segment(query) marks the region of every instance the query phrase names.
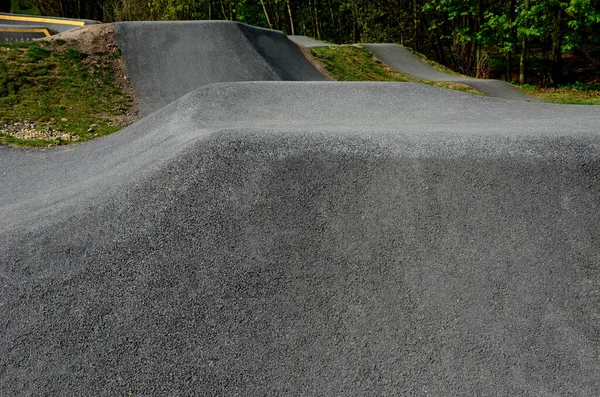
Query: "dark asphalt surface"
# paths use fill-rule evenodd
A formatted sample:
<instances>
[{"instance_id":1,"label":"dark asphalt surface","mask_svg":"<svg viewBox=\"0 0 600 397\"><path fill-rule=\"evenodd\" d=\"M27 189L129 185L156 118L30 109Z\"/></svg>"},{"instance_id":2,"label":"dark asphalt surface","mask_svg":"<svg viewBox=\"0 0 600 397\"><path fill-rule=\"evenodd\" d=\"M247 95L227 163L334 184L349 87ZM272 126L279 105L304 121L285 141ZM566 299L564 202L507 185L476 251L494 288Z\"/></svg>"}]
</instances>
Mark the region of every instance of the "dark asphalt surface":
<instances>
[{"instance_id":1,"label":"dark asphalt surface","mask_svg":"<svg viewBox=\"0 0 600 397\"><path fill-rule=\"evenodd\" d=\"M0 42L21 42L44 38L57 33L43 25L8 25L0 23Z\"/></svg>"},{"instance_id":2,"label":"dark asphalt surface","mask_svg":"<svg viewBox=\"0 0 600 397\"><path fill-rule=\"evenodd\" d=\"M461 83L470 86L488 96L512 100L516 100L537 101L537 99L526 94L507 83L499 80L467 78L456 76L439 71L435 69L423 62L402 46L395 44L364 44L376 57L389 66L406 74L426 80Z\"/></svg>"},{"instance_id":3,"label":"dark asphalt surface","mask_svg":"<svg viewBox=\"0 0 600 397\"><path fill-rule=\"evenodd\" d=\"M131 395L279 396L286 395L427 396L597 396L600 389L600 184L600 113L596 107L557 105L500 100L408 83L259 82L214 84L199 89L116 134L81 145L44 150L0 149L0 395Z\"/></svg>"},{"instance_id":4,"label":"dark asphalt surface","mask_svg":"<svg viewBox=\"0 0 600 397\"><path fill-rule=\"evenodd\" d=\"M287 37L292 41L295 43L303 46L309 48L322 47L333 46L336 44L331 44L311 38L306 36L300 35L288 35Z\"/></svg>"},{"instance_id":5,"label":"dark asphalt surface","mask_svg":"<svg viewBox=\"0 0 600 397\"><path fill-rule=\"evenodd\" d=\"M124 22L115 24L115 39L122 51L128 73L140 100L141 113L146 115L166 105L197 88L211 83L245 81L260 81L301 80L318 81L326 79L302 54L298 48L281 32L259 28L239 23L223 21L196 21L194 22Z\"/></svg>"}]
</instances>

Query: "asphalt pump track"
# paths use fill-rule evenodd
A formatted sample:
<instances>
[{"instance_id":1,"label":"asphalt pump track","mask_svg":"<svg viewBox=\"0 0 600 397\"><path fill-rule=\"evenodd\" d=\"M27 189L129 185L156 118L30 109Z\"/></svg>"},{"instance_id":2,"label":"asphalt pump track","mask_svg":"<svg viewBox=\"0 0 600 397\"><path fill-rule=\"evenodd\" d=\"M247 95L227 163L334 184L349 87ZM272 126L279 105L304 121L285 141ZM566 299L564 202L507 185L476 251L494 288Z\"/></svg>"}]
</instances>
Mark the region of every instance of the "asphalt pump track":
<instances>
[{"instance_id":1,"label":"asphalt pump track","mask_svg":"<svg viewBox=\"0 0 600 397\"><path fill-rule=\"evenodd\" d=\"M560 395L595 396L600 388L600 271L599 111L593 107L506 101L409 83L354 83L265 81L206 84L117 133L85 144L39 151L0 147L0 368L0 395L361 395Z\"/></svg>"},{"instance_id":2,"label":"asphalt pump track","mask_svg":"<svg viewBox=\"0 0 600 397\"><path fill-rule=\"evenodd\" d=\"M140 100L141 114L150 114L195 89L211 83L246 81L320 81L327 80L302 54L298 47L281 32L272 30L259 28L240 23L219 21L197 22L124 22L115 24L115 39L118 46L122 49L129 76Z\"/></svg>"},{"instance_id":3,"label":"asphalt pump track","mask_svg":"<svg viewBox=\"0 0 600 397\"><path fill-rule=\"evenodd\" d=\"M396 44L365 44L365 47L369 49L376 57L389 66L396 70L415 77L426 80L444 82L453 82L467 85L488 96L511 100L517 100L536 101L537 99L530 96L507 83L499 80L487 79L480 79L457 76L437 70L422 61L404 47Z\"/></svg>"}]
</instances>

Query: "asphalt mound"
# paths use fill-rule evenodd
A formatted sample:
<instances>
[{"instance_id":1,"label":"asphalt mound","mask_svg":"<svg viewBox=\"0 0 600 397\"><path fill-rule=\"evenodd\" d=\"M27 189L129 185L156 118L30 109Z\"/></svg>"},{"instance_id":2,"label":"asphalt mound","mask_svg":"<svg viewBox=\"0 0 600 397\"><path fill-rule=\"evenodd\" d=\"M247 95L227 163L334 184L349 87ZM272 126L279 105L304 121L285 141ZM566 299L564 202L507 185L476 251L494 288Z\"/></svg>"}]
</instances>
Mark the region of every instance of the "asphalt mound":
<instances>
[{"instance_id":1,"label":"asphalt mound","mask_svg":"<svg viewBox=\"0 0 600 397\"><path fill-rule=\"evenodd\" d=\"M595 395L600 388L599 275L600 203L599 114L595 108L506 101L413 84L264 82L216 84L200 88L119 133L74 147L39 150L0 148L0 351L0 394L8 395L295 395Z\"/></svg>"},{"instance_id":2,"label":"asphalt mound","mask_svg":"<svg viewBox=\"0 0 600 397\"><path fill-rule=\"evenodd\" d=\"M397 70L412 76L427 80L436 81L461 83L470 86L488 96L512 100L536 101L537 99L526 94L507 83L499 80L467 78L456 76L439 71L435 69L423 62L402 46L395 44L364 44L376 57L389 66Z\"/></svg>"},{"instance_id":3,"label":"asphalt mound","mask_svg":"<svg viewBox=\"0 0 600 397\"><path fill-rule=\"evenodd\" d=\"M288 35L287 37L292 41L297 44L308 48L325 47L329 46L333 46L336 44L331 44L326 42L314 39L306 36L300 35Z\"/></svg>"},{"instance_id":4,"label":"asphalt mound","mask_svg":"<svg viewBox=\"0 0 600 397\"><path fill-rule=\"evenodd\" d=\"M211 83L249 81L314 81L327 80L302 54L298 48L281 32L251 26L236 22L218 21L192 21L188 22L124 22L115 24L115 41L122 50L127 70L139 98L142 115L147 115L197 88Z\"/></svg>"}]
</instances>

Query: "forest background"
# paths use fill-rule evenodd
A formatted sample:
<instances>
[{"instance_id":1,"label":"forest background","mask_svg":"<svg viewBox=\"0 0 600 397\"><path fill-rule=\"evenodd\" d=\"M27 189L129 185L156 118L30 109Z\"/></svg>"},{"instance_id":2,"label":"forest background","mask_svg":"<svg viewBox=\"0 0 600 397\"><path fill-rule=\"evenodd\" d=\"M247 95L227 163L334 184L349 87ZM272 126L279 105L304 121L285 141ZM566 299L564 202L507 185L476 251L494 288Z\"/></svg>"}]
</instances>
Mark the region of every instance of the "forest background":
<instances>
[{"instance_id":1,"label":"forest background","mask_svg":"<svg viewBox=\"0 0 600 397\"><path fill-rule=\"evenodd\" d=\"M91 19L107 22L130 20L205 20L216 19L236 21L258 26L280 30L287 34L304 35L334 43L393 42L405 45L463 74L476 77L498 78L513 82L543 86L598 86L600 82L600 0L315 0L0 0L13 12Z\"/></svg>"}]
</instances>

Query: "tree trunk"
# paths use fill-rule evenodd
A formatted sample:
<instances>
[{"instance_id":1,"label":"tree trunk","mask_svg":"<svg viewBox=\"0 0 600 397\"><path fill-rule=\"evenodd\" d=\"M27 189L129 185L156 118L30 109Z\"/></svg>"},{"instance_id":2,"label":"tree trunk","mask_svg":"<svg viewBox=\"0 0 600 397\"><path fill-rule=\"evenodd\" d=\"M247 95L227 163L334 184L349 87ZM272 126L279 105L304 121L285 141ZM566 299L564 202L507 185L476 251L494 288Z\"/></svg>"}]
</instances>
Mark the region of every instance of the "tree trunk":
<instances>
[{"instance_id":1,"label":"tree trunk","mask_svg":"<svg viewBox=\"0 0 600 397\"><path fill-rule=\"evenodd\" d=\"M520 61L520 66L519 81L521 85L525 84L526 72L526 68L527 46L527 37L523 34L522 41ZM528 11L530 10L530 0L525 0L525 10Z\"/></svg>"},{"instance_id":2,"label":"tree trunk","mask_svg":"<svg viewBox=\"0 0 600 397\"><path fill-rule=\"evenodd\" d=\"M288 0L286 1L288 13L290 22L291 32L292 35L295 35L294 25L293 21L291 8L290 4L290 0Z\"/></svg>"},{"instance_id":3,"label":"tree trunk","mask_svg":"<svg viewBox=\"0 0 600 397\"><path fill-rule=\"evenodd\" d=\"M266 18L270 29L273 29L269 16L264 0L261 0L261 2L264 14Z\"/></svg>"},{"instance_id":4,"label":"tree trunk","mask_svg":"<svg viewBox=\"0 0 600 397\"><path fill-rule=\"evenodd\" d=\"M275 13L274 11L275 19L275 24L276 30L280 30L281 32L281 19L280 6L280 2L276 1L275 4Z\"/></svg>"},{"instance_id":5,"label":"tree trunk","mask_svg":"<svg viewBox=\"0 0 600 397\"><path fill-rule=\"evenodd\" d=\"M512 44L514 39L514 30L512 27L513 21L514 23L514 18L515 0L510 0L508 13L509 19L509 23L511 27L509 34L510 35L511 49L507 52L506 61L507 61L506 68L506 80L510 82L513 81L512 76Z\"/></svg>"},{"instance_id":6,"label":"tree trunk","mask_svg":"<svg viewBox=\"0 0 600 397\"><path fill-rule=\"evenodd\" d=\"M481 65L482 61L482 52L481 43L475 38L473 39L477 41L475 52L476 50L476 78L481 77L482 73ZM483 12L482 1L478 0L477 5L477 14L476 27L475 31L476 33L480 32L481 28L483 24Z\"/></svg>"},{"instance_id":7,"label":"tree trunk","mask_svg":"<svg viewBox=\"0 0 600 397\"><path fill-rule=\"evenodd\" d=\"M552 45L551 74L551 83L556 86L563 82L562 59L562 52L561 48L562 40L561 28L562 10L559 8L553 18Z\"/></svg>"},{"instance_id":8,"label":"tree trunk","mask_svg":"<svg viewBox=\"0 0 600 397\"><path fill-rule=\"evenodd\" d=\"M416 51L421 52L423 51L420 47L418 31L418 0L413 0L413 45Z\"/></svg>"},{"instance_id":9,"label":"tree trunk","mask_svg":"<svg viewBox=\"0 0 600 397\"><path fill-rule=\"evenodd\" d=\"M316 37L317 39L321 39L321 35L320 31L318 14L317 1L319 0L313 0L314 12L314 18L315 18L314 22L316 27Z\"/></svg>"},{"instance_id":10,"label":"tree trunk","mask_svg":"<svg viewBox=\"0 0 600 397\"><path fill-rule=\"evenodd\" d=\"M223 0L221 0L221 8L223 16L223 17L225 20L229 20L227 16L223 2Z\"/></svg>"},{"instance_id":11,"label":"tree trunk","mask_svg":"<svg viewBox=\"0 0 600 397\"><path fill-rule=\"evenodd\" d=\"M519 81L521 85L525 84L526 63L527 51L527 38L523 35L522 42L520 60L520 66Z\"/></svg>"}]
</instances>

